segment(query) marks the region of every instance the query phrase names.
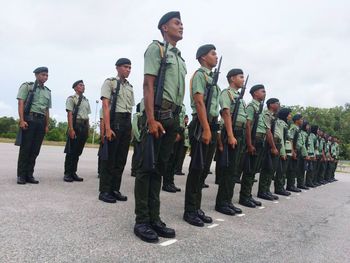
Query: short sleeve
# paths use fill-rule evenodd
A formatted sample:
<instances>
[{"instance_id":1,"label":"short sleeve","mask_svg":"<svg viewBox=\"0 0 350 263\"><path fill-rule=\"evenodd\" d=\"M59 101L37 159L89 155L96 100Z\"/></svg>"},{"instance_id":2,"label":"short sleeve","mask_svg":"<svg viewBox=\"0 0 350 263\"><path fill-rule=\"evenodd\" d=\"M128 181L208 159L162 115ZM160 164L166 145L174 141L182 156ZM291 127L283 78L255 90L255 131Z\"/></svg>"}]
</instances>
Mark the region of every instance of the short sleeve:
<instances>
[{"instance_id":1,"label":"short sleeve","mask_svg":"<svg viewBox=\"0 0 350 263\"><path fill-rule=\"evenodd\" d=\"M70 111L72 112L74 109L74 101L73 96L72 98L71 96L67 98L66 103L66 110L67 112Z\"/></svg>"},{"instance_id":2,"label":"short sleeve","mask_svg":"<svg viewBox=\"0 0 350 263\"><path fill-rule=\"evenodd\" d=\"M23 83L20 87L17 95L17 99L24 100L26 100L29 92L29 85L27 83Z\"/></svg>"},{"instance_id":3,"label":"short sleeve","mask_svg":"<svg viewBox=\"0 0 350 263\"><path fill-rule=\"evenodd\" d=\"M157 76L159 71L161 59L159 46L155 43L151 43L153 44L150 44L145 53L144 58L144 74L146 75L150 75Z\"/></svg>"},{"instance_id":4,"label":"short sleeve","mask_svg":"<svg viewBox=\"0 0 350 263\"><path fill-rule=\"evenodd\" d=\"M112 82L113 83L110 79L106 79L103 84L101 88L101 99L104 98L111 99L111 95L113 88Z\"/></svg>"}]
</instances>

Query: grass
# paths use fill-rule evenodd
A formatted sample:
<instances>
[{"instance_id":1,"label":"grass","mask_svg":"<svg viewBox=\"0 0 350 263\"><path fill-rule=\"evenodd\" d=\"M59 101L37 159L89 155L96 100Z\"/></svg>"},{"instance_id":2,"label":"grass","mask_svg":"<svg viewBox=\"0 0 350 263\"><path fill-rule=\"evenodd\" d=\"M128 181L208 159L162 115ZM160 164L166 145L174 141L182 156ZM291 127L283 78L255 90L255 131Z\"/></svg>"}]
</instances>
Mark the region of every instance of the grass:
<instances>
[{"instance_id":1,"label":"grass","mask_svg":"<svg viewBox=\"0 0 350 263\"><path fill-rule=\"evenodd\" d=\"M43 143L43 145L56 146L65 146L65 142L61 141L55 142L57 141L48 141L44 140ZM4 138L0 138L0 143L13 143L14 145L15 139ZM99 144L95 144L87 143L86 142L85 147L92 148L99 148Z\"/></svg>"}]
</instances>

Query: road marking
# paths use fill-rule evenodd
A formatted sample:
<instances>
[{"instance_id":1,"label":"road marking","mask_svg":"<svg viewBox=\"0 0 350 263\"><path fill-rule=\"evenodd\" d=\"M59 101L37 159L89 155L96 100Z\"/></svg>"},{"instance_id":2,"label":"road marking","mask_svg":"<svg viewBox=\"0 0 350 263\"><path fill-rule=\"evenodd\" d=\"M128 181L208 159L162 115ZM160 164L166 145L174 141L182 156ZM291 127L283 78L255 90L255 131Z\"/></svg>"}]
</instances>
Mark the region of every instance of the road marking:
<instances>
[{"instance_id":1,"label":"road marking","mask_svg":"<svg viewBox=\"0 0 350 263\"><path fill-rule=\"evenodd\" d=\"M287 200L291 199L291 197L286 197Z\"/></svg>"},{"instance_id":2,"label":"road marking","mask_svg":"<svg viewBox=\"0 0 350 263\"><path fill-rule=\"evenodd\" d=\"M300 193L296 193L296 195L300 196Z\"/></svg>"},{"instance_id":3,"label":"road marking","mask_svg":"<svg viewBox=\"0 0 350 263\"><path fill-rule=\"evenodd\" d=\"M177 239L170 239L172 240L168 240L159 244L162 246L168 246L175 243L176 241L177 243Z\"/></svg>"},{"instance_id":4,"label":"road marking","mask_svg":"<svg viewBox=\"0 0 350 263\"><path fill-rule=\"evenodd\" d=\"M280 202L278 201L273 201L273 203L277 204L278 203Z\"/></svg>"},{"instance_id":5,"label":"road marking","mask_svg":"<svg viewBox=\"0 0 350 263\"><path fill-rule=\"evenodd\" d=\"M259 209L264 209L265 207L264 206L260 206L260 207L257 208Z\"/></svg>"},{"instance_id":6,"label":"road marking","mask_svg":"<svg viewBox=\"0 0 350 263\"><path fill-rule=\"evenodd\" d=\"M308 191L304 190L302 192L306 193Z\"/></svg>"},{"instance_id":7,"label":"road marking","mask_svg":"<svg viewBox=\"0 0 350 263\"><path fill-rule=\"evenodd\" d=\"M215 219L216 221L223 222L226 220L222 219L218 218L220 219Z\"/></svg>"},{"instance_id":8,"label":"road marking","mask_svg":"<svg viewBox=\"0 0 350 263\"><path fill-rule=\"evenodd\" d=\"M208 228L213 228L218 226L220 224L212 224L207 227Z\"/></svg>"},{"instance_id":9,"label":"road marking","mask_svg":"<svg viewBox=\"0 0 350 263\"><path fill-rule=\"evenodd\" d=\"M237 214L238 217L242 217L246 215L243 213L241 214Z\"/></svg>"}]
</instances>

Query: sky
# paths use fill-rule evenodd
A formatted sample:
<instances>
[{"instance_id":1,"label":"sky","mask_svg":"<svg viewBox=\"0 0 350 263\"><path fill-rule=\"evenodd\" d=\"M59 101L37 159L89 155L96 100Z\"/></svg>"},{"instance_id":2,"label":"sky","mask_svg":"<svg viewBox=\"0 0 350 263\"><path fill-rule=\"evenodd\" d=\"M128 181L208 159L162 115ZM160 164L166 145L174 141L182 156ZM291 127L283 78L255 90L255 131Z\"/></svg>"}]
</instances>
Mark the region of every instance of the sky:
<instances>
[{"instance_id":1,"label":"sky","mask_svg":"<svg viewBox=\"0 0 350 263\"><path fill-rule=\"evenodd\" d=\"M11 116L18 118L16 96L21 83L34 80L33 70L39 66L47 66L49 70L49 79L46 84L52 91L52 108L49 114L59 121L66 121L65 104L66 98L73 94L72 85L76 80L83 79L86 86L85 96L89 99L92 110L90 120L94 123L95 109L101 107L100 94L101 86L105 79L116 75L115 62L119 57L128 57L132 62L132 71L128 79L134 88L135 102L139 102L143 95L142 85L143 79L143 55L148 45L155 39L161 40L161 35L157 27L160 17L168 11L180 11L184 28L184 38L176 44L186 62L187 68L185 104L190 115L189 81L193 73L199 66L195 58L196 49L201 45L211 43L216 46L218 55L223 57L219 84L222 89L227 87L226 74L231 68L242 68L245 74L249 74L248 90L252 85L261 83L265 85L268 97L278 97L283 105L294 105L324 107L340 106L350 102L350 92L348 88L350 81L350 1L342 0L249 0L245 1L227 0L223 1L197 0L158 1L154 0L137 1L133 0L86 0L56 1L44 0L8 1L0 0L1 7L0 14L0 116ZM247 103L252 99L247 91L244 97Z\"/></svg>"}]
</instances>

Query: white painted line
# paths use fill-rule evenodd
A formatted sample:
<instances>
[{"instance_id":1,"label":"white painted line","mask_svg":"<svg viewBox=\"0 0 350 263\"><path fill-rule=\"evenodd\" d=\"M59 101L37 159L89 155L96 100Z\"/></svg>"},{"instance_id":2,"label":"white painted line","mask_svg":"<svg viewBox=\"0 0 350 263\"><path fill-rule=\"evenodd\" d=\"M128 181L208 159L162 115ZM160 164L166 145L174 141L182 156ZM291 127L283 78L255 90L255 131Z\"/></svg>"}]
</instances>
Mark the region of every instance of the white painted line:
<instances>
[{"instance_id":1,"label":"white painted line","mask_svg":"<svg viewBox=\"0 0 350 263\"><path fill-rule=\"evenodd\" d=\"M301 193L297 193L295 194L299 196L300 194Z\"/></svg>"},{"instance_id":2,"label":"white painted line","mask_svg":"<svg viewBox=\"0 0 350 263\"><path fill-rule=\"evenodd\" d=\"M207 227L208 228L213 228L218 226L220 224L212 224Z\"/></svg>"},{"instance_id":3,"label":"white painted line","mask_svg":"<svg viewBox=\"0 0 350 263\"><path fill-rule=\"evenodd\" d=\"M304 190L302 192L306 193L308 191Z\"/></svg>"},{"instance_id":4,"label":"white painted line","mask_svg":"<svg viewBox=\"0 0 350 263\"><path fill-rule=\"evenodd\" d=\"M168 246L175 243L176 241L177 243L177 239L170 239L172 240L168 240L159 244L162 246Z\"/></svg>"},{"instance_id":5,"label":"white painted line","mask_svg":"<svg viewBox=\"0 0 350 263\"><path fill-rule=\"evenodd\" d=\"M278 203L280 202L278 201L273 201L273 203L277 204Z\"/></svg>"},{"instance_id":6,"label":"white painted line","mask_svg":"<svg viewBox=\"0 0 350 263\"><path fill-rule=\"evenodd\" d=\"M246 215L244 214L243 212L242 214L238 214L235 216L242 217Z\"/></svg>"},{"instance_id":7,"label":"white painted line","mask_svg":"<svg viewBox=\"0 0 350 263\"><path fill-rule=\"evenodd\" d=\"M257 208L259 209L264 209L265 207L264 206L260 206L260 207Z\"/></svg>"},{"instance_id":8,"label":"white painted line","mask_svg":"<svg viewBox=\"0 0 350 263\"><path fill-rule=\"evenodd\" d=\"M286 197L287 200L291 199L291 197Z\"/></svg>"},{"instance_id":9,"label":"white painted line","mask_svg":"<svg viewBox=\"0 0 350 263\"><path fill-rule=\"evenodd\" d=\"M215 219L215 220L220 222L224 222L226 220L222 219L218 218L219 219Z\"/></svg>"}]
</instances>

